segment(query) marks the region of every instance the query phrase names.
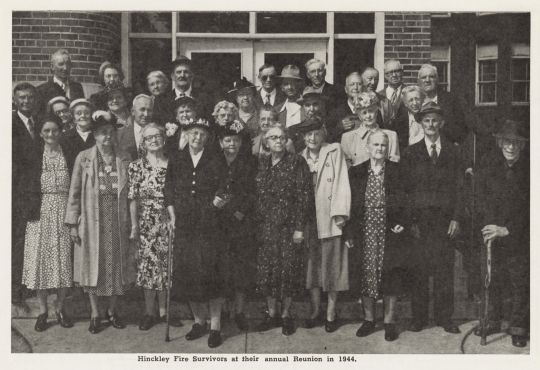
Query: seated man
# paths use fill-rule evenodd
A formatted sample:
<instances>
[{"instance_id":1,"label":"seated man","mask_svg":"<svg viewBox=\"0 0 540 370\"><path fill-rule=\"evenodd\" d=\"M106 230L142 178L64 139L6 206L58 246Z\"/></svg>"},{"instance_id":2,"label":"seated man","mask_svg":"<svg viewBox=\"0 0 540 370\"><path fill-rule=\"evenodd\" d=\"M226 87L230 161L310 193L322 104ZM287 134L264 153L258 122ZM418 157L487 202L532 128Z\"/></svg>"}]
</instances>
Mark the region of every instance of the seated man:
<instances>
[{"instance_id":1,"label":"seated man","mask_svg":"<svg viewBox=\"0 0 540 370\"><path fill-rule=\"evenodd\" d=\"M479 223L485 244L492 242L490 298L492 309L489 316L489 326L485 328L487 336L505 329L512 337L512 344L517 347L525 347L527 343L526 339L530 325L530 161L528 153L524 151L527 138L525 123L506 120L499 132L494 135L497 139L497 147L485 155L480 162L477 179L481 219ZM512 299L511 311L503 310L503 291L508 285ZM482 253L483 257L482 268L486 270L486 249L484 245ZM474 334L481 335L479 330Z\"/></svg>"}]
</instances>

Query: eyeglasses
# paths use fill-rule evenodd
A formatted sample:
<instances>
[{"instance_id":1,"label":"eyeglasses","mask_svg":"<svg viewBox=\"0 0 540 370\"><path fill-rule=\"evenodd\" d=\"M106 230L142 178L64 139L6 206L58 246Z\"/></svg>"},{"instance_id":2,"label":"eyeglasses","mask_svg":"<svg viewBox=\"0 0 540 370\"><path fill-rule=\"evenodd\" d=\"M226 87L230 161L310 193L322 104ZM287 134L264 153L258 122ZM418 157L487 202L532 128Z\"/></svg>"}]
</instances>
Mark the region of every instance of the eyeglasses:
<instances>
[{"instance_id":1,"label":"eyeglasses","mask_svg":"<svg viewBox=\"0 0 540 370\"><path fill-rule=\"evenodd\" d=\"M281 140L279 141L284 142L286 138L286 137L282 135L280 136L274 135L270 135L272 136L268 136L267 139L269 139L273 141L276 141Z\"/></svg>"},{"instance_id":2,"label":"eyeglasses","mask_svg":"<svg viewBox=\"0 0 540 370\"><path fill-rule=\"evenodd\" d=\"M158 134L154 135L149 135L144 137L144 141L150 142L154 139L158 141L164 140L163 139L162 135Z\"/></svg>"},{"instance_id":3,"label":"eyeglasses","mask_svg":"<svg viewBox=\"0 0 540 370\"><path fill-rule=\"evenodd\" d=\"M65 114L69 113L69 110L68 109L64 109L62 110L58 110L54 112L55 114L59 116Z\"/></svg>"},{"instance_id":4,"label":"eyeglasses","mask_svg":"<svg viewBox=\"0 0 540 370\"><path fill-rule=\"evenodd\" d=\"M275 81L276 77L276 75L264 75L260 76L260 78L262 82L266 82L267 80L274 81Z\"/></svg>"},{"instance_id":5,"label":"eyeglasses","mask_svg":"<svg viewBox=\"0 0 540 370\"><path fill-rule=\"evenodd\" d=\"M392 75L396 74L396 75L402 72L404 70L402 69L395 69L397 70L392 70L385 73L385 75Z\"/></svg>"}]
</instances>

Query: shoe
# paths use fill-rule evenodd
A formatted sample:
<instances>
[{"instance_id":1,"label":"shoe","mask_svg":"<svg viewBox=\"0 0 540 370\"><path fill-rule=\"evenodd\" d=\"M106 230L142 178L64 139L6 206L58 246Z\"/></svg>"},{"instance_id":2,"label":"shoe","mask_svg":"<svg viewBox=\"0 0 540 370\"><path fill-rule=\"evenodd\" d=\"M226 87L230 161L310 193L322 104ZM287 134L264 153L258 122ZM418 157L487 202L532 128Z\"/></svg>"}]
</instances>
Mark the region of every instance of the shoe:
<instances>
[{"instance_id":1,"label":"shoe","mask_svg":"<svg viewBox=\"0 0 540 370\"><path fill-rule=\"evenodd\" d=\"M488 326L485 330L485 335L488 336L495 334L497 334L501 332L501 324L499 321L498 323L492 324L488 324ZM481 337L483 331L482 327L478 327L480 328L475 329L474 334Z\"/></svg>"},{"instance_id":2,"label":"shoe","mask_svg":"<svg viewBox=\"0 0 540 370\"><path fill-rule=\"evenodd\" d=\"M408 331L415 332L420 332L423 328L425 325L425 323L421 321L413 320L409 326L408 329Z\"/></svg>"},{"instance_id":3,"label":"shoe","mask_svg":"<svg viewBox=\"0 0 540 370\"><path fill-rule=\"evenodd\" d=\"M154 324L154 318L152 315L146 314L145 314L141 320L139 326L139 330L144 331L146 331L152 328Z\"/></svg>"},{"instance_id":4,"label":"shoe","mask_svg":"<svg viewBox=\"0 0 540 370\"><path fill-rule=\"evenodd\" d=\"M37 320L34 329L38 332L42 332L46 330L47 328L47 323L48 313L41 313L37 318Z\"/></svg>"},{"instance_id":5,"label":"shoe","mask_svg":"<svg viewBox=\"0 0 540 370\"><path fill-rule=\"evenodd\" d=\"M267 331L273 328L281 326L281 321L280 319L275 317L271 317L268 312L265 312L265 317L262 322L257 325L255 329L256 331L261 332Z\"/></svg>"},{"instance_id":6,"label":"shoe","mask_svg":"<svg viewBox=\"0 0 540 370\"><path fill-rule=\"evenodd\" d=\"M248 323L246 317L244 313L239 313L234 315L234 320L239 330L243 331L247 331L248 329Z\"/></svg>"},{"instance_id":7,"label":"shoe","mask_svg":"<svg viewBox=\"0 0 540 370\"><path fill-rule=\"evenodd\" d=\"M286 318L282 318L283 322L282 330L282 334L286 336L290 336L291 335L295 332L294 327L294 320L290 317L284 317Z\"/></svg>"},{"instance_id":8,"label":"shoe","mask_svg":"<svg viewBox=\"0 0 540 370\"><path fill-rule=\"evenodd\" d=\"M339 327L338 321L338 317L337 313L336 313L333 321L324 320L324 327L326 332L328 333L332 333L336 331Z\"/></svg>"},{"instance_id":9,"label":"shoe","mask_svg":"<svg viewBox=\"0 0 540 370\"><path fill-rule=\"evenodd\" d=\"M211 348L215 348L221 345L222 343L222 338L219 330L210 330L210 332L208 340L208 346Z\"/></svg>"},{"instance_id":10,"label":"shoe","mask_svg":"<svg viewBox=\"0 0 540 370\"><path fill-rule=\"evenodd\" d=\"M512 344L513 346L522 348L526 346L527 345L527 341L525 336L516 335L512 335Z\"/></svg>"},{"instance_id":11,"label":"shoe","mask_svg":"<svg viewBox=\"0 0 540 370\"><path fill-rule=\"evenodd\" d=\"M206 322L203 327L202 325L195 323L192 327L191 331L186 334L185 338L189 341L195 340L205 335L207 330L207 327Z\"/></svg>"},{"instance_id":12,"label":"shoe","mask_svg":"<svg viewBox=\"0 0 540 370\"><path fill-rule=\"evenodd\" d=\"M366 319L357 331L356 334L357 337L365 337L373 333L375 330L376 325L374 321L367 321Z\"/></svg>"},{"instance_id":13,"label":"shoe","mask_svg":"<svg viewBox=\"0 0 540 370\"><path fill-rule=\"evenodd\" d=\"M438 325L442 327L443 327L444 331L448 333L455 334L460 334L461 332L458 326L452 323L448 323L450 324L442 325Z\"/></svg>"},{"instance_id":14,"label":"shoe","mask_svg":"<svg viewBox=\"0 0 540 370\"><path fill-rule=\"evenodd\" d=\"M397 339L398 337L398 335L395 324L391 323L384 323L383 326L384 327L385 335L384 337L386 341L393 341Z\"/></svg>"},{"instance_id":15,"label":"shoe","mask_svg":"<svg viewBox=\"0 0 540 370\"><path fill-rule=\"evenodd\" d=\"M112 325L114 328L119 329L123 329L127 326L126 325L120 317L115 313L111 315L110 315L107 313L106 315L108 320Z\"/></svg>"},{"instance_id":16,"label":"shoe","mask_svg":"<svg viewBox=\"0 0 540 370\"><path fill-rule=\"evenodd\" d=\"M62 311L58 312L57 310L56 314L57 322L64 328L70 328L74 326L73 320L67 316L67 315L63 309Z\"/></svg>"},{"instance_id":17,"label":"shoe","mask_svg":"<svg viewBox=\"0 0 540 370\"><path fill-rule=\"evenodd\" d=\"M92 334L96 334L100 332L101 330L101 318L99 317L92 317L91 320L89 328L89 330Z\"/></svg>"},{"instance_id":18,"label":"shoe","mask_svg":"<svg viewBox=\"0 0 540 370\"><path fill-rule=\"evenodd\" d=\"M302 327L308 329L321 326L325 324L325 313L321 310L319 314L314 318L308 318L303 320L302 323Z\"/></svg>"},{"instance_id":19,"label":"shoe","mask_svg":"<svg viewBox=\"0 0 540 370\"><path fill-rule=\"evenodd\" d=\"M169 325L173 327L182 327L184 326L180 318L176 317L170 317L169 321ZM160 322L165 323L167 322L167 318L166 315L162 315L160 319Z\"/></svg>"}]
</instances>

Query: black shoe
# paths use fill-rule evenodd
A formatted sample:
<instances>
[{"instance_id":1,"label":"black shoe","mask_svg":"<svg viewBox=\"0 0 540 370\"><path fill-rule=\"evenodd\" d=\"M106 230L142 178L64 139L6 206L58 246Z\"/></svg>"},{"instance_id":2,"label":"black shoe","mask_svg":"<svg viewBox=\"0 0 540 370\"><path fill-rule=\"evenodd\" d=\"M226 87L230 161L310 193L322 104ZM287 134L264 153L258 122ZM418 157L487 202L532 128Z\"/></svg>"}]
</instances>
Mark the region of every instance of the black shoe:
<instances>
[{"instance_id":1,"label":"black shoe","mask_svg":"<svg viewBox=\"0 0 540 370\"><path fill-rule=\"evenodd\" d=\"M89 330L92 334L96 334L100 332L101 330L101 318L99 317L92 317L91 320L89 328Z\"/></svg>"},{"instance_id":2,"label":"black shoe","mask_svg":"<svg viewBox=\"0 0 540 370\"><path fill-rule=\"evenodd\" d=\"M185 338L189 341L195 340L205 335L207 330L207 326L205 322L204 326L196 323L192 327L191 331L186 334Z\"/></svg>"},{"instance_id":3,"label":"black shoe","mask_svg":"<svg viewBox=\"0 0 540 370\"><path fill-rule=\"evenodd\" d=\"M274 317L271 317L268 312L265 312L265 317L262 322L257 325L255 329L256 331L261 332L267 331L273 328L281 326L281 322L278 318Z\"/></svg>"},{"instance_id":4,"label":"black shoe","mask_svg":"<svg viewBox=\"0 0 540 370\"><path fill-rule=\"evenodd\" d=\"M327 333L332 333L336 331L339 327L338 319L338 315L336 314L333 321L331 321L325 320L324 328Z\"/></svg>"},{"instance_id":5,"label":"black shoe","mask_svg":"<svg viewBox=\"0 0 540 370\"><path fill-rule=\"evenodd\" d=\"M413 320L409 326L408 329L408 331L415 332L420 332L423 328L425 325L425 323L421 321Z\"/></svg>"},{"instance_id":6,"label":"black shoe","mask_svg":"<svg viewBox=\"0 0 540 370\"><path fill-rule=\"evenodd\" d=\"M106 315L108 320L112 325L114 328L119 329L123 329L127 326L126 325L122 319L115 313L111 315L110 315L107 313Z\"/></svg>"},{"instance_id":7,"label":"black shoe","mask_svg":"<svg viewBox=\"0 0 540 370\"><path fill-rule=\"evenodd\" d=\"M46 330L47 328L47 323L48 313L43 313L38 316L34 329L38 332L42 332Z\"/></svg>"},{"instance_id":8,"label":"black shoe","mask_svg":"<svg viewBox=\"0 0 540 370\"><path fill-rule=\"evenodd\" d=\"M395 324L391 323L384 323L383 326L384 327L385 335L384 337L386 341L393 341L397 339L398 337L398 335Z\"/></svg>"},{"instance_id":9,"label":"black shoe","mask_svg":"<svg viewBox=\"0 0 540 370\"><path fill-rule=\"evenodd\" d=\"M215 348L221 345L222 343L222 338L219 330L210 330L210 332L208 340L208 346L211 348Z\"/></svg>"},{"instance_id":10,"label":"black shoe","mask_svg":"<svg viewBox=\"0 0 540 370\"><path fill-rule=\"evenodd\" d=\"M294 326L294 320L290 317L284 317L286 318L282 318L283 323L282 330L282 334L288 336L292 335L295 331Z\"/></svg>"},{"instance_id":11,"label":"black shoe","mask_svg":"<svg viewBox=\"0 0 540 370\"><path fill-rule=\"evenodd\" d=\"M488 327L483 330L482 327L475 329L474 334L481 337L484 331L486 336L491 336L489 335L497 334L501 332L501 323L499 322L494 324L489 324Z\"/></svg>"},{"instance_id":12,"label":"black shoe","mask_svg":"<svg viewBox=\"0 0 540 370\"><path fill-rule=\"evenodd\" d=\"M365 337L371 334L375 331L375 327L376 325L374 321L367 321L366 319L357 331L356 334L357 337Z\"/></svg>"},{"instance_id":13,"label":"black shoe","mask_svg":"<svg viewBox=\"0 0 540 370\"><path fill-rule=\"evenodd\" d=\"M303 320L302 323L302 327L308 329L310 329L316 327L323 326L325 323L325 315L323 311L321 310L319 314L314 318L308 318Z\"/></svg>"},{"instance_id":14,"label":"black shoe","mask_svg":"<svg viewBox=\"0 0 540 370\"><path fill-rule=\"evenodd\" d=\"M438 325L442 327L443 327L444 331L448 333L455 334L460 334L461 332L458 326L452 323L448 323L450 324L442 325Z\"/></svg>"},{"instance_id":15,"label":"black shoe","mask_svg":"<svg viewBox=\"0 0 540 370\"><path fill-rule=\"evenodd\" d=\"M64 328L70 328L74 326L74 324L71 318L68 317L64 310L63 310L59 312L56 312L57 322Z\"/></svg>"},{"instance_id":16,"label":"black shoe","mask_svg":"<svg viewBox=\"0 0 540 370\"><path fill-rule=\"evenodd\" d=\"M234 320L239 330L243 331L247 331L248 329L248 323L246 317L244 313L239 313L234 315Z\"/></svg>"},{"instance_id":17,"label":"black shoe","mask_svg":"<svg viewBox=\"0 0 540 370\"><path fill-rule=\"evenodd\" d=\"M169 325L173 327L182 327L184 326L180 318L176 317L170 317L169 320ZM167 321L166 315L162 315L164 316L161 316L160 320L162 323L166 323Z\"/></svg>"},{"instance_id":18,"label":"black shoe","mask_svg":"<svg viewBox=\"0 0 540 370\"><path fill-rule=\"evenodd\" d=\"M525 336L516 335L512 335L512 344L513 346L522 348L526 346L527 345L527 341Z\"/></svg>"},{"instance_id":19,"label":"black shoe","mask_svg":"<svg viewBox=\"0 0 540 370\"><path fill-rule=\"evenodd\" d=\"M139 325L139 330L144 331L146 331L152 328L154 324L154 318L152 315L146 314L142 317L142 318Z\"/></svg>"}]
</instances>

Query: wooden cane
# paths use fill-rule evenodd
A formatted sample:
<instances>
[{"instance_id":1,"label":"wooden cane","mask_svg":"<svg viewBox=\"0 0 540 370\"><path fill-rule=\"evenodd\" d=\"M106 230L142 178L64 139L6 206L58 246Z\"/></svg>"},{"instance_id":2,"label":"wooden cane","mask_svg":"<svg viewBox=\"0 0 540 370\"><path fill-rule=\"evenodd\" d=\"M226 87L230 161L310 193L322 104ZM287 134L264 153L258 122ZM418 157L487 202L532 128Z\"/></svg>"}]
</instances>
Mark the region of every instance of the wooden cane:
<instances>
[{"instance_id":1,"label":"wooden cane","mask_svg":"<svg viewBox=\"0 0 540 370\"><path fill-rule=\"evenodd\" d=\"M491 256L492 252L491 247L492 242L493 241L489 240L486 247L486 259L487 267L485 281L485 304L482 322L481 337L481 345L484 346L487 344L487 333L489 326L489 289L491 278Z\"/></svg>"},{"instance_id":2,"label":"wooden cane","mask_svg":"<svg viewBox=\"0 0 540 370\"><path fill-rule=\"evenodd\" d=\"M172 269L172 242L174 235L173 229L169 227L168 254L167 279L167 289L166 312L166 328L165 341L170 342L169 332L170 308L170 291L171 287Z\"/></svg>"}]
</instances>

